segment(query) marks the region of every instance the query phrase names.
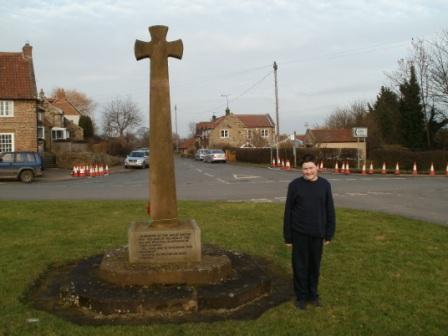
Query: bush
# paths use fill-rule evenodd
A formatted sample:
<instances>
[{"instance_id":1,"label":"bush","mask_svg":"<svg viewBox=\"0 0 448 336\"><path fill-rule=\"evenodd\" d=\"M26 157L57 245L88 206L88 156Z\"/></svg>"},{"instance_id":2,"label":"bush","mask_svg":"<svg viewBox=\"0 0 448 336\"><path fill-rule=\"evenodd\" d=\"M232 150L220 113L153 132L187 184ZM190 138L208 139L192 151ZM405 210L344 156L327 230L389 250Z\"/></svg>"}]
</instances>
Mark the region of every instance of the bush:
<instances>
[{"instance_id":1,"label":"bush","mask_svg":"<svg viewBox=\"0 0 448 336\"><path fill-rule=\"evenodd\" d=\"M448 161L448 151L439 150L415 152L405 149L378 149L370 152L369 159L373 161L375 166L380 166L384 161L388 167L393 166L398 162L401 169L412 170L414 161L416 162L419 170L429 170L432 162L436 171L443 171L446 169L446 165Z\"/></svg>"},{"instance_id":2,"label":"bush","mask_svg":"<svg viewBox=\"0 0 448 336\"><path fill-rule=\"evenodd\" d=\"M81 152L66 152L59 154L56 158L56 165L60 168L72 169L74 165L101 164L106 164L110 166L119 165L122 163L122 159L119 157L111 156L107 154L103 153Z\"/></svg>"}]
</instances>

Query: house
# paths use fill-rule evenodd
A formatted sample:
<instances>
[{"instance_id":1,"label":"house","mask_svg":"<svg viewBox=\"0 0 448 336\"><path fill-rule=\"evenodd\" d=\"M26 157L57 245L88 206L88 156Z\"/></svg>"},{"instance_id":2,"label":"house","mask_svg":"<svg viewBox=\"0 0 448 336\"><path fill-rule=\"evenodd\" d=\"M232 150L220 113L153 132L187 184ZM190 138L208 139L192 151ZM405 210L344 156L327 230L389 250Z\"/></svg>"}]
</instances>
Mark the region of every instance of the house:
<instances>
[{"instance_id":1,"label":"house","mask_svg":"<svg viewBox=\"0 0 448 336\"><path fill-rule=\"evenodd\" d=\"M228 108L225 115L217 118L214 115L211 121L196 123L196 133L195 137L199 143L200 147L205 148L240 147L264 147L271 146L275 141L275 125L269 114L232 114Z\"/></svg>"},{"instance_id":2,"label":"house","mask_svg":"<svg viewBox=\"0 0 448 336\"><path fill-rule=\"evenodd\" d=\"M304 143L306 147L330 148L337 149L359 149L359 156L361 160L366 160L366 142L358 138L353 137L352 129L308 129L304 137Z\"/></svg>"},{"instance_id":3,"label":"house","mask_svg":"<svg viewBox=\"0 0 448 336\"><path fill-rule=\"evenodd\" d=\"M194 153L195 151L195 139L193 138L189 139L186 139L180 142L178 148L180 153L187 155L190 153Z\"/></svg>"},{"instance_id":4,"label":"house","mask_svg":"<svg viewBox=\"0 0 448 336\"><path fill-rule=\"evenodd\" d=\"M32 54L32 47L27 42L23 47L21 52L0 52L0 152L11 151L38 151L37 121L42 112L39 107L33 63Z\"/></svg>"}]
</instances>

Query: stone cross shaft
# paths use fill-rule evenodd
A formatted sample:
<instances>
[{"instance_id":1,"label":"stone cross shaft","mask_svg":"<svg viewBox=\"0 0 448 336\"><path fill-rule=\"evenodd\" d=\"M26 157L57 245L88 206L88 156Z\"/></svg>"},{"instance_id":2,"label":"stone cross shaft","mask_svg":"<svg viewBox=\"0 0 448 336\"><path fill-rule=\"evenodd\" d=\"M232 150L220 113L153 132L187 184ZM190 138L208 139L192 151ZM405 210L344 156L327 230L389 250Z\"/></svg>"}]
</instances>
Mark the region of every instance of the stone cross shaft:
<instances>
[{"instance_id":1,"label":"stone cross shaft","mask_svg":"<svg viewBox=\"0 0 448 336\"><path fill-rule=\"evenodd\" d=\"M182 58L183 46L181 39L167 43L166 38L168 27L159 25L149 27L151 42L136 40L134 50L136 59L151 58L150 75L150 166L149 172L150 186L150 214L153 224L157 226L170 226L177 225L177 204L174 165L171 120L170 95L168 64L168 57Z\"/></svg>"}]
</instances>

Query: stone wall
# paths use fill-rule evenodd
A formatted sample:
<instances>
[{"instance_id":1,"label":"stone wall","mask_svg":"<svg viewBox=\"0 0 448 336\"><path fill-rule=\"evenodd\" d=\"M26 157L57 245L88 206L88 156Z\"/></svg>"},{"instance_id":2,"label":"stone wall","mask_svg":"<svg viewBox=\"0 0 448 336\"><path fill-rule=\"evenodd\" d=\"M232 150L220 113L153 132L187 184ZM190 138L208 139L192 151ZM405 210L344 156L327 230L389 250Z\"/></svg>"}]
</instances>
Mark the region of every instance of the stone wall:
<instances>
[{"instance_id":1,"label":"stone wall","mask_svg":"<svg viewBox=\"0 0 448 336\"><path fill-rule=\"evenodd\" d=\"M37 140L37 101L33 100L16 100L14 103L14 117L0 117L0 133L14 133L14 151L38 151Z\"/></svg>"}]
</instances>

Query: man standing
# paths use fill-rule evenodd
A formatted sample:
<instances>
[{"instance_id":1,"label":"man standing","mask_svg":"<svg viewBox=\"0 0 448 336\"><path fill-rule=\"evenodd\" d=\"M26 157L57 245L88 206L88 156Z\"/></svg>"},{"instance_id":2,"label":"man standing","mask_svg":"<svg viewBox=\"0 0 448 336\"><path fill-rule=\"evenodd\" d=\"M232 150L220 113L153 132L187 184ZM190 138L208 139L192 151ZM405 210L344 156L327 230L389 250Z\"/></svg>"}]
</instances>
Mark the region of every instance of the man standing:
<instances>
[{"instance_id":1,"label":"man standing","mask_svg":"<svg viewBox=\"0 0 448 336\"><path fill-rule=\"evenodd\" d=\"M294 291L296 296L296 307L304 310L308 302L316 306L320 306L318 290L318 284L320 269L320 263L324 244L329 244L335 233L335 213L330 183L325 179L317 175L318 169L313 155L305 154L302 161L302 168L303 176L295 179L289 184L284 216L284 239L286 244L292 247L292 260Z\"/></svg>"}]
</instances>

